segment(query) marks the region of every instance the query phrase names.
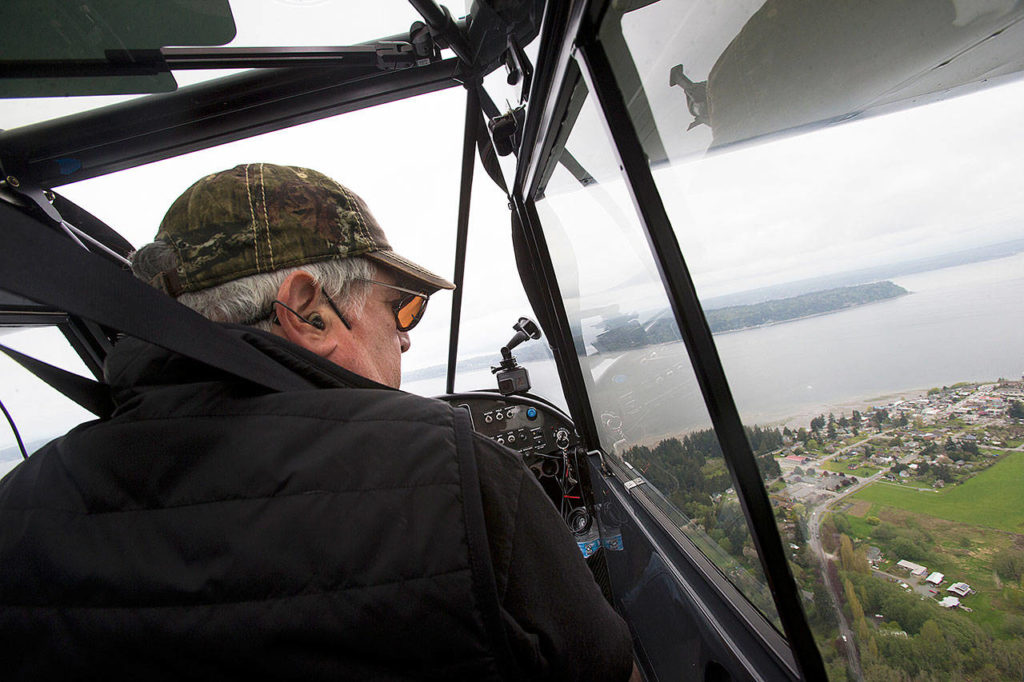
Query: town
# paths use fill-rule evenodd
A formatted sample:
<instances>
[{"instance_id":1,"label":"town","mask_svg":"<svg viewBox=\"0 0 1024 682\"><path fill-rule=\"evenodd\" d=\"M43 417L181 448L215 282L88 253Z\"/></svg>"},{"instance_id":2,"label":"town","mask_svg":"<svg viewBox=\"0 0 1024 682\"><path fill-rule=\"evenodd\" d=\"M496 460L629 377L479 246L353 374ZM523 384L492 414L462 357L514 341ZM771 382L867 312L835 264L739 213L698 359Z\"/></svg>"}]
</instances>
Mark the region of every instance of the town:
<instances>
[{"instance_id":1,"label":"town","mask_svg":"<svg viewBox=\"0 0 1024 682\"><path fill-rule=\"evenodd\" d=\"M896 399L847 414L818 415L807 428L783 429L783 446L773 453L782 474L768 483L780 528L792 552L793 567L820 637L834 637L835 671L846 664L861 677L860 662L876 670L902 670L893 637L918 641L925 623L946 623L938 614L957 610L996 640L1018 637L1024 624L1024 585L1018 564L1024 561L1024 499L1020 496L1024 443L1024 381L999 381L992 383L964 383L932 389L910 399ZM903 674L917 674L903 666ZM892 590L906 594L902 600Z\"/></svg>"}]
</instances>

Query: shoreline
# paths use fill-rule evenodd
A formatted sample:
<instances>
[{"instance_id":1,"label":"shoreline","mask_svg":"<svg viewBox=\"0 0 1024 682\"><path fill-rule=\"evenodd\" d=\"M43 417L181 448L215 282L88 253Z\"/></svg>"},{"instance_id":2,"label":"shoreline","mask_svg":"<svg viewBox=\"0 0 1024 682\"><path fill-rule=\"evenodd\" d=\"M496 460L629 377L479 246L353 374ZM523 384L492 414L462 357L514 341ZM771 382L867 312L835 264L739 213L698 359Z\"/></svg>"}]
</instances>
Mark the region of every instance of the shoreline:
<instances>
[{"instance_id":1,"label":"shoreline","mask_svg":"<svg viewBox=\"0 0 1024 682\"><path fill-rule=\"evenodd\" d=\"M888 297L878 299L861 303L857 303L834 309L781 320L775 320L756 325L712 332L713 336L729 334L766 328L803 320L835 314L850 310L901 298L915 293L909 290L903 293Z\"/></svg>"},{"instance_id":2,"label":"shoreline","mask_svg":"<svg viewBox=\"0 0 1024 682\"><path fill-rule=\"evenodd\" d=\"M890 403L896 400L910 401L927 397L929 388L914 388L895 391L867 398L857 398L824 405L815 409L805 409L777 420L770 421L767 425L794 429L802 427L809 428L811 419L822 414L826 416L830 413L834 413L838 419L842 413L849 417L854 409L863 413L873 407ZM985 380L976 383L987 383Z\"/></svg>"}]
</instances>

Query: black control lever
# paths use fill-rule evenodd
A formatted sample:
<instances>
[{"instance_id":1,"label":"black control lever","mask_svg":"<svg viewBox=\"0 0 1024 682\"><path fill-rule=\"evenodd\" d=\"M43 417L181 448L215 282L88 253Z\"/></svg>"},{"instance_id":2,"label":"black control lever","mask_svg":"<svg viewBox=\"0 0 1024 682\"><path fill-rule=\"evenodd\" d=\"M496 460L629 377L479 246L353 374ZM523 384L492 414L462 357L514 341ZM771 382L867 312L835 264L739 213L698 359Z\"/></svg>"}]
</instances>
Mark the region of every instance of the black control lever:
<instances>
[{"instance_id":1,"label":"black control lever","mask_svg":"<svg viewBox=\"0 0 1024 682\"><path fill-rule=\"evenodd\" d=\"M527 369L518 365L511 352L512 349L529 339L539 339L542 334L537 324L529 318L520 317L517 323L512 326L516 333L505 346L501 348L502 359L499 366L491 368L492 373L497 375L498 386L499 392L503 395L508 395L527 392L531 386Z\"/></svg>"}]
</instances>

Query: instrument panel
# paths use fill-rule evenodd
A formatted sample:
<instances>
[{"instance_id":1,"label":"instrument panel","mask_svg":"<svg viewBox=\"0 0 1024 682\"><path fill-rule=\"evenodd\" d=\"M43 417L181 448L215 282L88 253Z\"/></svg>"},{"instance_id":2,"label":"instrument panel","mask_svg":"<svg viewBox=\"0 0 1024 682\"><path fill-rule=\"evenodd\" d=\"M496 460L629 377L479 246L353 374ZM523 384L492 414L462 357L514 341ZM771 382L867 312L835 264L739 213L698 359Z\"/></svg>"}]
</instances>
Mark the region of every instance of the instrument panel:
<instances>
[{"instance_id":1,"label":"instrument panel","mask_svg":"<svg viewBox=\"0 0 1024 682\"><path fill-rule=\"evenodd\" d=\"M536 400L488 393L471 393L446 396L441 398L456 407L461 407L469 412L475 431L526 456L535 453L549 453L570 448L578 442L572 422L549 405Z\"/></svg>"},{"instance_id":2,"label":"instrument panel","mask_svg":"<svg viewBox=\"0 0 1024 682\"><path fill-rule=\"evenodd\" d=\"M574 534L585 557L590 556L600 544L595 523L586 505L581 482L586 452L571 420L556 408L542 401L522 396L507 396L499 393L481 392L451 394L437 397L455 407L467 410L477 432L519 453L524 463L533 473Z\"/></svg>"}]
</instances>

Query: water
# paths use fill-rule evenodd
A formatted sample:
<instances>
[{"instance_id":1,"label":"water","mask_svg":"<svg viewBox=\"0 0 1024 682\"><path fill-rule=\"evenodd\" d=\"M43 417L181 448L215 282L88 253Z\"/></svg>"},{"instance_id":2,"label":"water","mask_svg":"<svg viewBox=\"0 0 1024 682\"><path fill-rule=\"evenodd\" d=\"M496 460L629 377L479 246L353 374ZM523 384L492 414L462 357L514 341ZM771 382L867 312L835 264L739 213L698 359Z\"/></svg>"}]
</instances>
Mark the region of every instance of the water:
<instances>
[{"instance_id":1,"label":"water","mask_svg":"<svg viewBox=\"0 0 1024 682\"><path fill-rule=\"evenodd\" d=\"M850 402L911 390L974 380L1017 379L1024 369L1024 253L1012 257L934 271L893 279L912 294L841 312L717 337L716 341L742 416L747 423L781 420L795 413L824 409Z\"/></svg>"},{"instance_id":2,"label":"water","mask_svg":"<svg viewBox=\"0 0 1024 682\"><path fill-rule=\"evenodd\" d=\"M805 424L813 414L849 411L852 404L961 381L1021 378L1024 360L1024 253L1005 258L894 278L895 283L910 291L909 295L835 313L765 327L716 335L715 340L744 423L778 423L799 416ZM627 413L622 395L641 396L641 404L632 408L645 423L627 438L631 443L711 425L682 344L665 344L621 354L595 368L594 412ZM560 394L552 361L525 363L534 378L534 391L542 395ZM486 369L460 376L458 389L493 388L495 379ZM676 368L670 377L664 375L665 367ZM405 388L416 392L416 381Z\"/></svg>"}]
</instances>

